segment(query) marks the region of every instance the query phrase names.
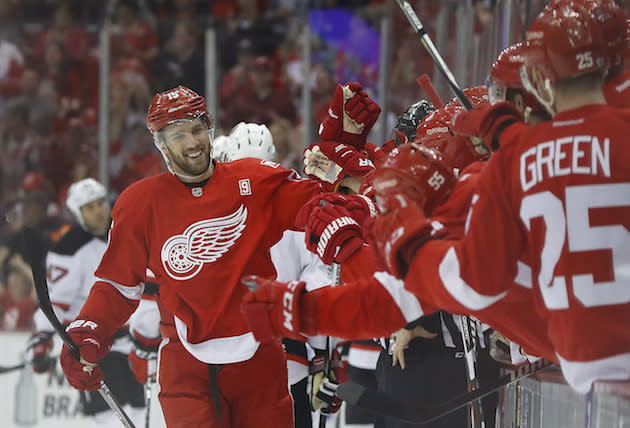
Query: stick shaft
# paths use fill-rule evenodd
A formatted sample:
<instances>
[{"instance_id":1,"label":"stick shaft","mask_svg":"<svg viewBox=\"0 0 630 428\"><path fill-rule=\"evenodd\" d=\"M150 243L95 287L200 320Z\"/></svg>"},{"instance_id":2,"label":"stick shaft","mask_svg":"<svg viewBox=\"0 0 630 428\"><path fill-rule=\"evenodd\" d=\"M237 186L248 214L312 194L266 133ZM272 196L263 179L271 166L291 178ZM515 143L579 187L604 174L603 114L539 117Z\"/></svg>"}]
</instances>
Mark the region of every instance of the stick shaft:
<instances>
[{"instance_id":1,"label":"stick shaft","mask_svg":"<svg viewBox=\"0 0 630 428\"><path fill-rule=\"evenodd\" d=\"M430 102L434 105L436 109L440 109L445 105L443 101L437 92L430 79L428 74L422 74L417 80L417 82L426 94L428 97Z\"/></svg>"},{"instance_id":2,"label":"stick shaft","mask_svg":"<svg viewBox=\"0 0 630 428\"><path fill-rule=\"evenodd\" d=\"M414 29L418 34L421 42L436 64L441 73L446 79L453 92L465 109L470 110L472 109L472 105L462 90L457 83L454 76L445 62L431 39L425 29L417 15L407 0L396 0L399 6Z\"/></svg>"},{"instance_id":3,"label":"stick shaft","mask_svg":"<svg viewBox=\"0 0 630 428\"><path fill-rule=\"evenodd\" d=\"M331 353L332 347L330 335L326 337L326 356L325 360L324 369L325 377L329 376L331 357ZM340 282L340 265L334 261L332 265L331 278L331 286L337 286ZM326 428L326 415L320 413L319 428Z\"/></svg>"}]
</instances>

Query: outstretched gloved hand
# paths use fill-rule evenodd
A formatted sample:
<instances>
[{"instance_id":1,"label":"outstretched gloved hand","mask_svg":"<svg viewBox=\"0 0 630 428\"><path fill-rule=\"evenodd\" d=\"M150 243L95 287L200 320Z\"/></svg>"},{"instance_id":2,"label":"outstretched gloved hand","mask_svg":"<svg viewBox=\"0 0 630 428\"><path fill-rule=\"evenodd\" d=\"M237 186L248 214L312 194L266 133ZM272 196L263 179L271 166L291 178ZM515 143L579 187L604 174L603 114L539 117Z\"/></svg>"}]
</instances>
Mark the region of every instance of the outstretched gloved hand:
<instances>
[{"instance_id":1,"label":"outstretched gloved hand","mask_svg":"<svg viewBox=\"0 0 630 428\"><path fill-rule=\"evenodd\" d=\"M305 292L306 282L293 281L285 283L253 275L244 277L241 281L250 289L250 293L246 294L243 300L241 308L243 313L248 321L256 339L261 342L284 337L301 341L307 339L301 334L302 322L300 315L300 295Z\"/></svg>"},{"instance_id":2,"label":"outstretched gloved hand","mask_svg":"<svg viewBox=\"0 0 630 428\"><path fill-rule=\"evenodd\" d=\"M484 104L472 110L457 109L453 116L453 130L460 134L469 136L482 138L489 150L496 151L499 147L499 137L502 131L511 125L518 122L522 122L523 119L521 114L511 102L502 102L492 105Z\"/></svg>"},{"instance_id":3,"label":"outstretched gloved hand","mask_svg":"<svg viewBox=\"0 0 630 428\"><path fill-rule=\"evenodd\" d=\"M337 85L333 98L329 106L328 116L320 126L319 134L322 140L341 142L349 144L360 150L365 146L367 136L379 116L381 109L368 95L359 83L353 82L345 85Z\"/></svg>"},{"instance_id":4,"label":"outstretched gloved hand","mask_svg":"<svg viewBox=\"0 0 630 428\"><path fill-rule=\"evenodd\" d=\"M333 141L321 141L310 146L305 150L303 159L304 171L310 178L332 184L330 188L331 191L335 190L335 186L346 177L362 177L374 169L374 164L368 155L364 152L356 149L349 145Z\"/></svg>"}]
</instances>

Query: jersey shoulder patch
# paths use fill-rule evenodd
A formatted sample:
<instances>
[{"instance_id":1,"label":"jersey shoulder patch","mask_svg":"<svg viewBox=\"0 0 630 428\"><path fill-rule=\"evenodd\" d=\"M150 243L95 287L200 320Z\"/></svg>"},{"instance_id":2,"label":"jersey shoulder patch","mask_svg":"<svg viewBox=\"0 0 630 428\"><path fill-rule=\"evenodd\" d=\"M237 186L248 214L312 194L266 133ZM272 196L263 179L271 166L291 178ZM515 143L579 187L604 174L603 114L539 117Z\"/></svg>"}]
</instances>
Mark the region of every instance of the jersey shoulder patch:
<instances>
[{"instance_id":1,"label":"jersey shoulder patch","mask_svg":"<svg viewBox=\"0 0 630 428\"><path fill-rule=\"evenodd\" d=\"M77 225L74 225L55 245L51 251L61 255L74 255L77 251L94 238L95 237Z\"/></svg>"}]
</instances>

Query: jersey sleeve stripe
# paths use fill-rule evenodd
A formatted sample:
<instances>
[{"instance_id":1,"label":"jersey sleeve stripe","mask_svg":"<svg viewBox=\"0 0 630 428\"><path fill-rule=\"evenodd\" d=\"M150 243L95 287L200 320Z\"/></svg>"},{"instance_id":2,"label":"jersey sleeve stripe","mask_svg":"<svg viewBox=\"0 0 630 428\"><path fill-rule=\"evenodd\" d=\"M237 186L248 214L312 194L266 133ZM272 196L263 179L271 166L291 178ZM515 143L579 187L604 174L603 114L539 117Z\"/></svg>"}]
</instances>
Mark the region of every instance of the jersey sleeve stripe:
<instances>
[{"instance_id":1,"label":"jersey sleeve stripe","mask_svg":"<svg viewBox=\"0 0 630 428\"><path fill-rule=\"evenodd\" d=\"M385 288L399 308L407 322L413 321L424 315L422 307L416 296L404 288L404 282L385 272L374 272L374 278Z\"/></svg>"},{"instance_id":2,"label":"jersey sleeve stripe","mask_svg":"<svg viewBox=\"0 0 630 428\"><path fill-rule=\"evenodd\" d=\"M144 282L133 286L127 286L119 284L113 281L107 279L99 278L98 282L102 282L110 285L119 291L126 299L140 301L144 290Z\"/></svg>"},{"instance_id":3,"label":"jersey sleeve stripe","mask_svg":"<svg viewBox=\"0 0 630 428\"><path fill-rule=\"evenodd\" d=\"M439 266L439 276L445 287L452 297L462 305L473 310L481 310L493 304L505 296L508 292L504 292L491 296L481 294L469 286L460 276L460 266L455 249L450 247Z\"/></svg>"}]
</instances>

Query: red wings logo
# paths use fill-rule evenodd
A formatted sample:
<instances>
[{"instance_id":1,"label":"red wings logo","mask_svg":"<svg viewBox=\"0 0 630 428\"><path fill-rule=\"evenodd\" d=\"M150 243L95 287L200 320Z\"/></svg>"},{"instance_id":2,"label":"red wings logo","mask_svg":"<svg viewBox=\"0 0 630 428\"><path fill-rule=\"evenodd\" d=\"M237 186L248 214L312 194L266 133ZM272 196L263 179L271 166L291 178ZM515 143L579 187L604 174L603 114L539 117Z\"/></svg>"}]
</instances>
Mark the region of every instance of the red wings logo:
<instances>
[{"instance_id":1,"label":"red wings logo","mask_svg":"<svg viewBox=\"0 0 630 428\"><path fill-rule=\"evenodd\" d=\"M197 275L205 263L212 263L222 257L234 244L241 235L246 226L247 208L241 205L235 212L226 216L199 221L188 227L182 234L173 236L166 241L162 247L161 254L162 263L168 275L175 280L187 280Z\"/></svg>"}]
</instances>

